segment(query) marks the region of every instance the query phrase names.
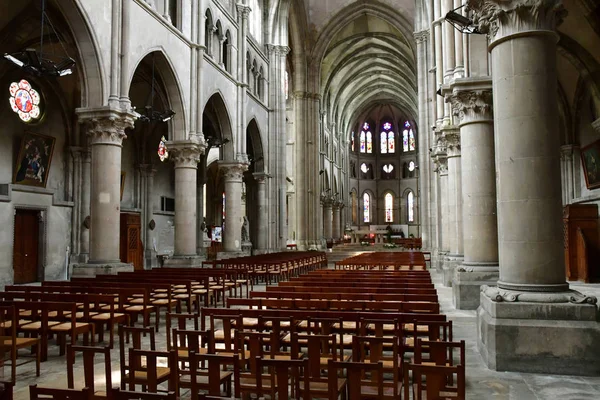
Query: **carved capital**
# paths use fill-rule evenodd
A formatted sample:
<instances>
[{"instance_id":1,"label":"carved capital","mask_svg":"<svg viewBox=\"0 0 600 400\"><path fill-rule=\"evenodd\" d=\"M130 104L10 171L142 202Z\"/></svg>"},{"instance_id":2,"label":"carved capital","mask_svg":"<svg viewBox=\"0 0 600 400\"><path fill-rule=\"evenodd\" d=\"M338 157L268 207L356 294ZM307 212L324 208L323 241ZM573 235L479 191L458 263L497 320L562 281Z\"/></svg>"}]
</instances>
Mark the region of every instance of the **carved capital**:
<instances>
[{"instance_id":1,"label":"carved capital","mask_svg":"<svg viewBox=\"0 0 600 400\"><path fill-rule=\"evenodd\" d=\"M567 12L563 5L561 0L467 0L468 9L473 11L473 19L480 32L488 34L493 41L518 33L530 31L554 31L566 16Z\"/></svg>"},{"instance_id":2,"label":"carved capital","mask_svg":"<svg viewBox=\"0 0 600 400\"><path fill-rule=\"evenodd\" d=\"M197 168L197 164L199 163L202 150L198 143L190 141L179 141L175 142L167 142L167 146L169 150L169 159L173 161L175 165L175 168Z\"/></svg>"},{"instance_id":3,"label":"carved capital","mask_svg":"<svg viewBox=\"0 0 600 400\"><path fill-rule=\"evenodd\" d=\"M443 138L447 148L447 152L449 156L455 156L460 154L460 130L453 126L446 126L448 127L442 128L442 132Z\"/></svg>"},{"instance_id":4,"label":"carved capital","mask_svg":"<svg viewBox=\"0 0 600 400\"><path fill-rule=\"evenodd\" d=\"M429 30L421 30L423 31L414 32L414 37L417 43L417 44L422 43L428 40L430 35Z\"/></svg>"},{"instance_id":5,"label":"carved capital","mask_svg":"<svg viewBox=\"0 0 600 400\"><path fill-rule=\"evenodd\" d=\"M333 196L322 193L320 198L321 204L326 208L331 208L333 205L335 200Z\"/></svg>"},{"instance_id":6,"label":"carved capital","mask_svg":"<svg viewBox=\"0 0 600 400\"><path fill-rule=\"evenodd\" d=\"M236 5L238 16L244 19L248 19L249 15L252 10L251 7L248 6L243 4L238 4Z\"/></svg>"},{"instance_id":7,"label":"carved capital","mask_svg":"<svg viewBox=\"0 0 600 400\"><path fill-rule=\"evenodd\" d=\"M259 173L254 173L252 174L255 180L259 185L264 184L266 183L266 179L270 176L269 175L263 172L257 172Z\"/></svg>"},{"instance_id":8,"label":"carved capital","mask_svg":"<svg viewBox=\"0 0 600 400\"><path fill-rule=\"evenodd\" d=\"M133 114L125 110L106 107L91 109L77 109L76 112L80 121L84 124L87 129L86 134L88 135L90 145L110 145L121 146L123 140L127 137L125 131L127 129L133 128L135 119Z\"/></svg>"},{"instance_id":9,"label":"carved capital","mask_svg":"<svg viewBox=\"0 0 600 400\"><path fill-rule=\"evenodd\" d=\"M488 121L493 119L493 113L492 90L463 90L459 91L453 91L452 95L448 96L447 99L452 105L454 115L457 116L462 124L477 121Z\"/></svg>"},{"instance_id":10,"label":"carved capital","mask_svg":"<svg viewBox=\"0 0 600 400\"><path fill-rule=\"evenodd\" d=\"M223 177L225 182L243 182L243 176L244 172L248 170L248 165L244 163L230 162L219 162L219 170Z\"/></svg>"},{"instance_id":11,"label":"carved capital","mask_svg":"<svg viewBox=\"0 0 600 400\"><path fill-rule=\"evenodd\" d=\"M284 57L290 52L290 48L287 46L271 44L266 45L269 55Z\"/></svg>"}]
</instances>

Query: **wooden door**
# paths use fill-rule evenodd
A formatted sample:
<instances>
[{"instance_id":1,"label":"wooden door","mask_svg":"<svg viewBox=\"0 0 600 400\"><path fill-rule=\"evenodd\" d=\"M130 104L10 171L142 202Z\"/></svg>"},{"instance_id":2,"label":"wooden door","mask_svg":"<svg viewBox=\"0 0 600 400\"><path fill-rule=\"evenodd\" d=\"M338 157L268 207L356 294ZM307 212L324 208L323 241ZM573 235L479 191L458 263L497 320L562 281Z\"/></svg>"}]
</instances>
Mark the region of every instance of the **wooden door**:
<instances>
[{"instance_id":1,"label":"wooden door","mask_svg":"<svg viewBox=\"0 0 600 400\"><path fill-rule=\"evenodd\" d=\"M133 264L135 270L139 270L143 269L143 246L141 240L141 219L139 214L132 214L124 213L121 214L120 227L121 236L120 241L120 254L122 262Z\"/></svg>"},{"instance_id":2,"label":"wooden door","mask_svg":"<svg viewBox=\"0 0 600 400\"><path fill-rule=\"evenodd\" d=\"M13 262L14 276L14 283L17 284L29 283L38 281L39 221L39 211L33 210L25 210L17 209L15 217L14 240Z\"/></svg>"}]
</instances>

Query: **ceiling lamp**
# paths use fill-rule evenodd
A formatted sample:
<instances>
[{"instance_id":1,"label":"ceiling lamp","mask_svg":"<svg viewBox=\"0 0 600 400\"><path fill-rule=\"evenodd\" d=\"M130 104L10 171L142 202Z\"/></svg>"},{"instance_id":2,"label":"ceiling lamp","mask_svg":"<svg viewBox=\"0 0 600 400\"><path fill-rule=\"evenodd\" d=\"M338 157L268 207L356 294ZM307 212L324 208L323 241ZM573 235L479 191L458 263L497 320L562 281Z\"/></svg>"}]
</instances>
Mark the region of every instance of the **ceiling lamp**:
<instances>
[{"instance_id":1,"label":"ceiling lamp","mask_svg":"<svg viewBox=\"0 0 600 400\"><path fill-rule=\"evenodd\" d=\"M445 20L453 26L457 30L465 34L481 34L481 33L471 19L455 11L465 7L466 4L449 11L445 16Z\"/></svg>"},{"instance_id":2,"label":"ceiling lamp","mask_svg":"<svg viewBox=\"0 0 600 400\"><path fill-rule=\"evenodd\" d=\"M5 53L4 58L8 61L12 62L15 66L27 73L39 77L61 77L72 74L76 63L74 59L69 56L64 45L45 11L45 0L41 0L41 28L40 47L39 54L36 49L28 48L25 51L13 53ZM47 57L50 55L44 53L44 39L45 23L47 22L62 48L66 56L60 58L56 61Z\"/></svg>"}]
</instances>

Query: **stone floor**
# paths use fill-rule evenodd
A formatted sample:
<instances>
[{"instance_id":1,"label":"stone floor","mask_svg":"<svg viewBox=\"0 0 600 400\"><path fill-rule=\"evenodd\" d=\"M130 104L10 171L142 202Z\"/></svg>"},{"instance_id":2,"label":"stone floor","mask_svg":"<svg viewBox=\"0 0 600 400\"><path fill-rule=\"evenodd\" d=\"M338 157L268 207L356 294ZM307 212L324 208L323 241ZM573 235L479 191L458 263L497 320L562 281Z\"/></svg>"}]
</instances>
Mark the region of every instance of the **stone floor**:
<instances>
[{"instance_id":1,"label":"stone floor","mask_svg":"<svg viewBox=\"0 0 600 400\"><path fill-rule=\"evenodd\" d=\"M442 311L453 320L454 336L456 340L464 339L467 344L467 398L475 400L552 400L556 399L567 400L600 399L600 377L549 376L537 374L498 372L487 369L479 356L476 343L475 311L457 311L452 304L452 289L441 286L442 276L432 270L432 276L438 290ZM15 400L29 399L28 385L36 383L41 386L56 387L66 387L67 377L65 356L58 356L58 347L52 347L49 351L49 359L41 365L41 375L38 379L35 375L34 362L17 368L17 384L15 388ZM116 347L111 353L113 370L112 377L112 386L118 386L120 382L118 341ZM103 366L99 358L96 367L96 390L103 390L104 380ZM575 288L600 297L600 285L584 285L574 284ZM156 338L158 349L165 347L164 325ZM75 370L76 386L83 387L83 370ZM81 359L77 358L75 365L81 367ZM4 369L5 376L10 376L9 368ZM257 291L262 287L255 287Z\"/></svg>"}]
</instances>

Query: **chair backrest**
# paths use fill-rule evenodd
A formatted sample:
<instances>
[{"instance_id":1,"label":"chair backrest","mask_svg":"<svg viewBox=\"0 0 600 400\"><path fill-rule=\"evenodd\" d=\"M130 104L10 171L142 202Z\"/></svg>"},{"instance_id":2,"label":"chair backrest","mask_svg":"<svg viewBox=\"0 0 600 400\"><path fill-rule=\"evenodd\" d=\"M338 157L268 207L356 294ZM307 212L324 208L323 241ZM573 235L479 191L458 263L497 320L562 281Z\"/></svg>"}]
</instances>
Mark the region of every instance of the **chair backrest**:
<instances>
[{"instance_id":1,"label":"chair backrest","mask_svg":"<svg viewBox=\"0 0 600 400\"><path fill-rule=\"evenodd\" d=\"M126 344L130 339L131 341L127 347L137 349L143 349L143 336L148 335L148 343L147 345L149 350L156 350L155 335L155 329L152 327L130 327L119 324L118 330L119 336L120 363L121 369L121 376L122 388L123 388L129 368Z\"/></svg>"},{"instance_id":2,"label":"chair backrest","mask_svg":"<svg viewBox=\"0 0 600 400\"><path fill-rule=\"evenodd\" d=\"M441 392L453 392L457 395L451 398L458 400L465 400L465 370L464 365L446 366L415 364L405 363L404 370L404 398L409 399L409 388L413 387L413 400L436 400L442 398ZM413 386L409 384L409 371L412 371Z\"/></svg>"},{"instance_id":3,"label":"chair backrest","mask_svg":"<svg viewBox=\"0 0 600 400\"><path fill-rule=\"evenodd\" d=\"M328 365L328 387L330 400L337 399L338 395L337 389L338 387L338 370L346 370L346 375L348 389L346 400L359 400L363 398L362 391L362 386L377 387L377 394L373 394L368 397L371 399L376 399L383 400L383 368L382 362L376 363L346 362L329 360ZM376 377L368 381L362 379L367 372Z\"/></svg>"},{"instance_id":4,"label":"chair backrest","mask_svg":"<svg viewBox=\"0 0 600 400\"><path fill-rule=\"evenodd\" d=\"M84 370L84 386L89 388L93 394L95 391L95 386L94 359L97 353L104 356L105 381L107 390L112 387L111 363L110 354L110 347L75 346L68 344L67 347L67 380L68 388L73 389L74 387L74 372L75 354L78 352L82 353Z\"/></svg>"},{"instance_id":5,"label":"chair backrest","mask_svg":"<svg viewBox=\"0 0 600 400\"><path fill-rule=\"evenodd\" d=\"M322 357L330 357L335 360L341 359L341 348L339 352L335 335L300 335L295 333L292 335L297 335L297 339L293 338L299 342L307 341L307 355L309 362L309 374L311 378L319 378L321 367L320 361Z\"/></svg>"},{"instance_id":6,"label":"chair backrest","mask_svg":"<svg viewBox=\"0 0 600 400\"><path fill-rule=\"evenodd\" d=\"M243 331L236 331L236 346L234 351L241 355L241 359L240 361L242 365L248 362L249 364L250 373L253 375L257 374L256 357L262 358L269 354L269 342L273 334L269 333L244 331ZM249 351L249 357L246 361L245 356L245 350Z\"/></svg>"},{"instance_id":7,"label":"chair backrest","mask_svg":"<svg viewBox=\"0 0 600 400\"><path fill-rule=\"evenodd\" d=\"M234 350L236 338L234 333L233 335L234 329L242 329L243 323L243 319L241 314L231 315L226 315L210 314L210 329L214 331L216 330L216 322L221 320L223 332L223 343L225 347L225 350L230 351Z\"/></svg>"},{"instance_id":8,"label":"chair backrest","mask_svg":"<svg viewBox=\"0 0 600 400\"><path fill-rule=\"evenodd\" d=\"M6 338L10 338L14 344L16 335L16 315L14 306L10 305L0 305L0 336ZM0 351L1 349L3 354L6 350L2 345L3 342L0 342Z\"/></svg>"},{"instance_id":9,"label":"chair backrest","mask_svg":"<svg viewBox=\"0 0 600 400\"><path fill-rule=\"evenodd\" d=\"M111 391L112 400L176 400L177 398L176 393L172 391L165 393L153 393L121 390L120 388L113 388Z\"/></svg>"},{"instance_id":10,"label":"chair backrest","mask_svg":"<svg viewBox=\"0 0 600 400\"><path fill-rule=\"evenodd\" d=\"M300 385L302 385L302 393L308 394L310 385L308 372L309 364L309 359L295 360L267 359L257 357L256 362L259 373L257 375L257 395L259 399L264 395L263 386L263 378L268 375L271 383L269 387L271 388L270 394L272 399L278 398L280 400L288 400L289 396L296 399L300 399ZM288 393L288 382L291 382L291 391Z\"/></svg>"},{"instance_id":11,"label":"chair backrest","mask_svg":"<svg viewBox=\"0 0 600 400\"><path fill-rule=\"evenodd\" d=\"M170 350L172 349L174 344L173 341L176 340L172 335L175 329L182 331L187 330L187 322L192 320L193 324L193 330L198 331L199 329L199 314L195 313L191 314L187 313L166 313L166 325L167 345L167 349Z\"/></svg>"},{"instance_id":12,"label":"chair backrest","mask_svg":"<svg viewBox=\"0 0 600 400\"><path fill-rule=\"evenodd\" d=\"M209 330L185 330L173 329L173 341L171 349L176 351L185 349L191 352L200 353L200 349L206 349L205 352L209 354L215 354L214 336L214 332Z\"/></svg>"},{"instance_id":13,"label":"chair backrest","mask_svg":"<svg viewBox=\"0 0 600 400\"><path fill-rule=\"evenodd\" d=\"M81 390L69 389L62 389L38 387L37 385L29 385L30 400L92 400L92 391L86 387Z\"/></svg>"},{"instance_id":14,"label":"chair backrest","mask_svg":"<svg viewBox=\"0 0 600 400\"><path fill-rule=\"evenodd\" d=\"M220 396L221 392L221 372L226 365L233 365L233 376L234 380L233 385L235 392L235 398L240 398L240 372L237 352L230 355L198 354L193 351L189 353L189 368L191 387L191 400L199 400L199 383L198 376L204 374L208 376L208 394L211 396ZM206 364L206 369L200 366Z\"/></svg>"},{"instance_id":15,"label":"chair backrest","mask_svg":"<svg viewBox=\"0 0 600 400\"><path fill-rule=\"evenodd\" d=\"M157 368L159 365L159 358L166 358L168 367L170 371L168 378L169 384L169 388L174 390L176 387L176 357L174 349L168 352L160 351L144 350L129 348L129 385L130 389L134 389L136 382L136 372L141 372L145 374L146 378L144 384L147 388L148 392L156 393L159 382L158 372ZM141 363L145 358L145 364Z\"/></svg>"},{"instance_id":16,"label":"chair backrest","mask_svg":"<svg viewBox=\"0 0 600 400\"><path fill-rule=\"evenodd\" d=\"M433 341L418 339L416 340L414 354L414 364L421 364L424 360L438 365L466 365L465 348L465 341L463 340L459 342ZM457 363L454 355L456 349L459 354L458 361ZM429 357L428 359L424 359L424 353L428 353Z\"/></svg>"}]
</instances>

